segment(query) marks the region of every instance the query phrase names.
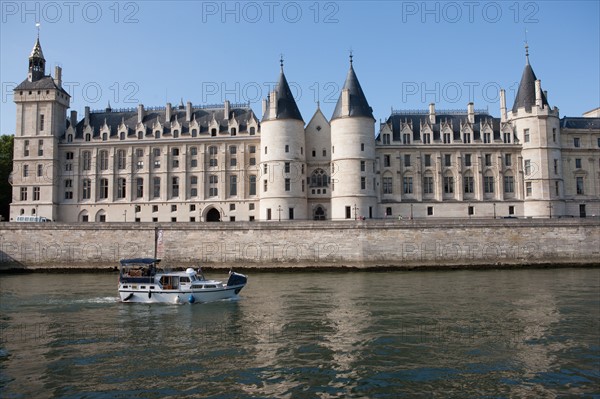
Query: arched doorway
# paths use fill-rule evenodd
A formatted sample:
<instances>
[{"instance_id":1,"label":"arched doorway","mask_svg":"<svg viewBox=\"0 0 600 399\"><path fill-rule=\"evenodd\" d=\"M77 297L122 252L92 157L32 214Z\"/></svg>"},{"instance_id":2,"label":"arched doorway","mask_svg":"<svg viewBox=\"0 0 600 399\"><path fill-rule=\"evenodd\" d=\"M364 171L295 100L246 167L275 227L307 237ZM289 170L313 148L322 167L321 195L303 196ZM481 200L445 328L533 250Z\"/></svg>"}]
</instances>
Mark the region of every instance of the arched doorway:
<instances>
[{"instance_id":1,"label":"arched doorway","mask_svg":"<svg viewBox=\"0 0 600 399\"><path fill-rule=\"evenodd\" d=\"M316 220L325 220L326 216L325 215L325 211L322 206L317 206L317 207L314 211L313 219Z\"/></svg>"},{"instance_id":2,"label":"arched doorway","mask_svg":"<svg viewBox=\"0 0 600 399\"><path fill-rule=\"evenodd\" d=\"M209 222L219 222L221 221L221 217L220 212L215 208L213 208L209 210L206 215L206 221Z\"/></svg>"}]
</instances>

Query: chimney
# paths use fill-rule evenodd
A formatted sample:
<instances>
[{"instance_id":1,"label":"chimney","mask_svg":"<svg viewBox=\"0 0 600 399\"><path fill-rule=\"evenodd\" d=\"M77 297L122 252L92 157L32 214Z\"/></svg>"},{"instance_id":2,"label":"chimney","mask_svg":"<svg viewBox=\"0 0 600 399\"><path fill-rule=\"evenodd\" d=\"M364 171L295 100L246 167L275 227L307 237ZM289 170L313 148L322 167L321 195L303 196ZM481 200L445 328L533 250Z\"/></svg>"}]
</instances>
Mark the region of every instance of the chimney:
<instances>
[{"instance_id":1,"label":"chimney","mask_svg":"<svg viewBox=\"0 0 600 399\"><path fill-rule=\"evenodd\" d=\"M190 101L189 100L186 104L186 121L189 122L191 121L192 115L192 105Z\"/></svg>"},{"instance_id":2,"label":"chimney","mask_svg":"<svg viewBox=\"0 0 600 399\"><path fill-rule=\"evenodd\" d=\"M145 115L145 112L143 104L138 104L137 111L137 123L142 123Z\"/></svg>"},{"instance_id":3,"label":"chimney","mask_svg":"<svg viewBox=\"0 0 600 399\"><path fill-rule=\"evenodd\" d=\"M544 94L545 99L546 97L546 101L548 101L548 94L547 90L544 90L543 92Z\"/></svg>"},{"instance_id":4,"label":"chimney","mask_svg":"<svg viewBox=\"0 0 600 399\"><path fill-rule=\"evenodd\" d=\"M91 107L87 106L85 108L85 124L86 126L89 125L89 120L90 108Z\"/></svg>"},{"instance_id":5,"label":"chimney","mask_svg":"<svg viewBox=\"0 0 600 399\"><path fill-rule=\"evenodd\" d=\"M230 102L227 100L225 100L224 103L224 118L225 120L229 120L230 110Z\"/></svg>"},{"instance_id":6,"label":"chimney","mask_svg":"<svg viewBox=\"0 0 600 399\"><path fill-rule=\"evenodd\" d=\"M474 104L473 102L469 102L468 105L468 122L472 124L474 123Z\"/></svg>"},{"instance_id":7,"label":"chimney","mask_svg":"<svg viewBox=\"0 0 600 399\"><path fill-rule=\"evenodd\" d=\"M171 119L172 109L171 103L167 103L166 106L166 111L165 116L166 122L170 122Z\"/></svg>"},{"instance_id":8,"label":"chimney","mask_svg":"<svg viewBox=\"0 0 600 399\"><path fill-rule=\"evenodd\" d=\"M430 103L429 106L429 120L431 124L435 124L436 117L435 116L435 105L434 103Z\"/></svg>"},{"instance_id":9,"label":"chimney","mask_svg":"<svg viewBox=\"0 0 600 399\"><path fill-rule=\"evenodd\" d=\"M275 90L271 92L269 104L270 109L269 110L270 118L272 119L276 119L277 115L277 93Z\"/></svg>"},{"instance_id":10,"label":"chimney","mask_svg":"<svg viewBox=\"0 0 600 399\"><path fill-rule=\"evenodd\" d=\"M538 108L542 108L543 104L542 103L542 95L541 86L541 82L539 79L535 81L535 97L536 105Z\"/></svg>"},{"instance_id":11,"label":"chimney","mask_svg":"<svg viewBox=\"0 0 600 399\"><path fill-rule=\"evenodd\" d=\"M75 110L71 110L70 117L70 123L73 128L74 129L75 129L77 122L77 111Z\"/></svg>"},{"instance_id":12,"label":"chimney","mask_svg":"<svg viewBox=\"0 0 600 399\"><path fill-rule=\"evenodd\" d=\"M350 94L348 89L344 89L341 96L342 100L341 115L344 116L349 116L350 114Z\"/></svg>"},{"instance_id":13,"label":"chimney","mask_svg":"<svg viewBox=\"0 0 600 399\"><path fill-rule=\"evenodd\" d=\"M500 104L501 122L506 122L507 118L506 99L505 94L505 90L501 88L500 93Z\"/></svg>"},{"instance_id":14,"label":"chimney","mask_svg":"<svg viewBox=\"0 0 600 399\"><path fill-rule=\"evenodd\" d=\"M55 80L54 78L56 85L60 88L62 88L62 69L60 66L56 66L55 69Z\"/></svg>"}]
</instances>

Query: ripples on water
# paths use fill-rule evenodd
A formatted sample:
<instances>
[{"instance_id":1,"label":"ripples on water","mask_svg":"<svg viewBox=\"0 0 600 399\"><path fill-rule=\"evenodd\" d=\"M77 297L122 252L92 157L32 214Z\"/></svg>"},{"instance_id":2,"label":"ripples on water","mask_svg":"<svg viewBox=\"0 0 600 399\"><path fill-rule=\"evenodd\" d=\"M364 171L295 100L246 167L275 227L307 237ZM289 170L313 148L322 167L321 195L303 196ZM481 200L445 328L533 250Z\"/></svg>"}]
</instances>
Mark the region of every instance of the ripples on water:
<instances>
[{"instance_id":1,"label":"ripples on water","mask_svg":"<svg viewBox=\"0 0 600 399\"><path fill-rule=\"evenodd\" d=\"M0 397L13 398L53 397L79 398L260 397L412 397L416 396L463 397L543 397L600 395L600 345L598 332L600 316L600 269L556 269L549 270L353 273L268 273L252 275L239 300L196 305L164 305L122 304L116 300L116 275L76 274L3 275L0 280Z\"/></svg>"}]
</instances>

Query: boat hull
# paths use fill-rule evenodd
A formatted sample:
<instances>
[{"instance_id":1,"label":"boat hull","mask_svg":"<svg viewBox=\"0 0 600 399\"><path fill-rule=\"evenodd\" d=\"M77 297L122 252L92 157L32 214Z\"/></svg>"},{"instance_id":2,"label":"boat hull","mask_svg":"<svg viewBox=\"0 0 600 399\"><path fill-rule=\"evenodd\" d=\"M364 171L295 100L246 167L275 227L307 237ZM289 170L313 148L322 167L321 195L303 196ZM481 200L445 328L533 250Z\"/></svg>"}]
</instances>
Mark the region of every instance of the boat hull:
<instances>
[{"instance_id":1,"label":"boat hull","mask_svg":"<svg viewBox=\"0 0 600 399\"><path fill-rule=\"evenodd\" d=\"M122 302L131 303L201 303L217 301L221 300L238 298L238 294L244 286L241 285L214 289L167 290L147 290L123 289L119 289L119 295Z\"/></svg>"}]
</instances>

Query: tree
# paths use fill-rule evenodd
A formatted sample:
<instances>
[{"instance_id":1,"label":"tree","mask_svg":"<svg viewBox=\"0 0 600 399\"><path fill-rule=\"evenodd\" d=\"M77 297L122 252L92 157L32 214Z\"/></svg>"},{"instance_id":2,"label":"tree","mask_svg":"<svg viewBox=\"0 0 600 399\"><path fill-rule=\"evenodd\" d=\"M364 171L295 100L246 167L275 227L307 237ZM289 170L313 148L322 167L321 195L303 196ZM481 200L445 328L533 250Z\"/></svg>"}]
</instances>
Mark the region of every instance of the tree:
<instances>
[{"instance_id":1,"label":"tree","mask_svg":"<svg viewBox=\"0 0 600 399\"><path fill-rule=\"evenodd\" d=\"M14 135L1 135L0 138L0 213L5 221L9 220L10 203L12 202L12 187L9 181L9 177L12 171L13 155L14 139Z\"/></svg>"}]
</instances>

